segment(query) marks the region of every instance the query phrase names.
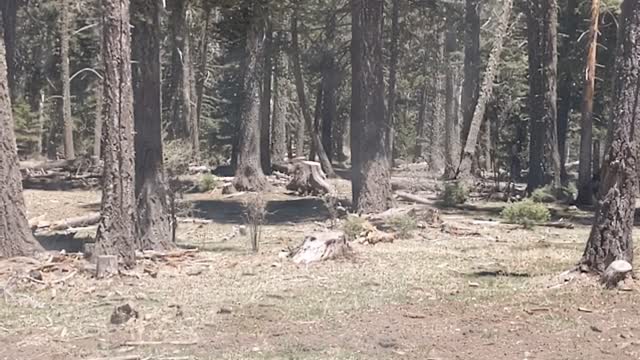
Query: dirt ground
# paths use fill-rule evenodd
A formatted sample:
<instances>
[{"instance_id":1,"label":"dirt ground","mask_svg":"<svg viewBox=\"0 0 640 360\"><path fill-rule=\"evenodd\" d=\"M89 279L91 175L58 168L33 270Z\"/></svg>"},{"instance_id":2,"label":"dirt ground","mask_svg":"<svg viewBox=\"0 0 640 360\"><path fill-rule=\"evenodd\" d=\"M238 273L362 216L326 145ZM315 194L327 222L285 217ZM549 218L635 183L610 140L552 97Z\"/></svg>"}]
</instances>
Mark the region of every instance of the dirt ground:
<instances>
[{"instance_id":1,"label":"dirt ground","mask_svg":"<svg viewBox=\"0 0 640 360\"><path fill-rule=\"evenodd\" d=\"M354 260L331 261L300 267L277 255L288 246L300 243L305 234L330 226L329 216L322 199L292 196L278 190L268 195L267 216L258 254L250 253L247 237L228 237L243 220L243 195L229 198L215 193L188 195L192 216L213 221L209 224L180 224L178 235L180 244L201 249L192 256L159 266L155 278L144 272L99 281L84 273L50 286L23 280L11 287L2 276L0 282L0 359L166 359L596 359L640 359L640 298L634 283L622 290L605 290L591 279L579 276L567 283L557 276L578 261L589 231L590 214L558 207L555 216L576 224L574 229L539 227L529 230L488 220L496 219L503 204L472 201L469 207L442 211L443 221L459 230L446 232L436 226L417 230L410 239L375 245L353 244L356 254ZM98 210L100 194L92 191L51 191L27 190L28 217L54 220ZM116 306L129 303L139 314L139 318L120 325L110 324L110 316ZM340 183L344 195L349 185Z\"/></svg>"}]
</instances>

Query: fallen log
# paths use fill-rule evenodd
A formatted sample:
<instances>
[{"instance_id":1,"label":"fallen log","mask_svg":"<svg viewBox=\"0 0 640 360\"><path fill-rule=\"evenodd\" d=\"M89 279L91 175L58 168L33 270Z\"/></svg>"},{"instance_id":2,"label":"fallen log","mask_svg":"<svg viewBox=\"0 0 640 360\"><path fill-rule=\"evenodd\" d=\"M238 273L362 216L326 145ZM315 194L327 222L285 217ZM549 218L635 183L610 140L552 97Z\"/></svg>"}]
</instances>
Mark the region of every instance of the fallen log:
<instances>
[{"instance_id":1,"label":"fallen log","mask_svg":"<svg viewBox=\"0 0 640 360\"><path fill-rule=\"evenodd\" d=\"M30 227L34 230L41 230L46 229L54 231L66 230L70 228L86 227L91 226L97 224L100 220L100 213L91 213L91 214L75 217L60 220L52 222L40 221L39 222L39 218L33 219L29 221Z\"/></svg>"},{"instance_id":2,"label":"fallen log","mask_svg":"<svg viewBox=\"0 0 640 360\"><path fill-rule=\"evenodd\" d=\"M317 233L305 237L303 243L290 254L295 264L309 264L315 262L341 258L347 258L352 256L353 251L346 240L343 232L337 231Z\"/></svg>"},{"instance_id":3,"label":"fallen log","mask_svg":"<svg viewBox=\"0 0 640 360\"><path fill-rule=\"evenodd\" d=\"M405 177L392 177L390 181L391 183L392 190L419 191L437 191L437 183L434 181L426 181L421 179Z\"/></svg>"},{"instance_id":4,"label":"fallen log","mask_svg":"<svg viewBox=\"0 0 640 360\"><path fill-rule=\"evenodd\" d=\"M432 205L434 203L431 200L415 195L400 191L397 191L396 194L400 199L409 201L420 204L428 205Z\"/></svg>"},{"instance_id":5,"label":"fallen log","mask_svg":"<svg viewBox=\"0 0 640 360\"><path fill-rule=\"evenodd\" d=\"M311 161L301 161L294 164L294 170L292 174L293 178L287 186L287 190L295 191L301 194L312 194L317 195L326 193L326 194L335 192L334 187L327 181L327 177L322 170L320 163Z\"/></svg>"}]
</instances>

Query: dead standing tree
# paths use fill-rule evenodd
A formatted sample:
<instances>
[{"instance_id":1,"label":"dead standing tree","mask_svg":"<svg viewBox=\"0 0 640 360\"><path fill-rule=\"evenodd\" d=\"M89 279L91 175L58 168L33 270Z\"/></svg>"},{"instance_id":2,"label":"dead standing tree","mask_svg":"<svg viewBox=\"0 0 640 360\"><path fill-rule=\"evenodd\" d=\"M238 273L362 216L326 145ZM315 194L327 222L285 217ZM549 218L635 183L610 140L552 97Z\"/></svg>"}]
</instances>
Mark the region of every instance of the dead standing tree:
<instances>
[{"instance_id":1,"label":"dead standing tree","mask_svg":"<svg viewBox=\"0 0 640 360\"><path fill-rule=\"evenodd\" d=\"M135 264L134 243L136 236L136 213L134 180L135 172L133 103L131 65L131 39L129 15L129 0L102 0L103 18L104 99L105 112L104 127L104 171L101 213L102 217L98 227L96 238L95 255L118 255L126 267Z\"/></svg>"}]
</instances>

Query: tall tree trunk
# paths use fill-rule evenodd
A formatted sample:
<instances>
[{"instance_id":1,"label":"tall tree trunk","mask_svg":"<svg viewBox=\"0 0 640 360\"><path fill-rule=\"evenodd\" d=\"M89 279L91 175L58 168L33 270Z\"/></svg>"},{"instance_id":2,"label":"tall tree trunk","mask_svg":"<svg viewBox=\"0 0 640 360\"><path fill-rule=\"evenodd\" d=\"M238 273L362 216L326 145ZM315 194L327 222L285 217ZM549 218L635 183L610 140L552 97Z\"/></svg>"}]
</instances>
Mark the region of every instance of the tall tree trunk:
<instances>
[{"instance_id":1,"label":"tall tree trunk","mask_svg":"<svg viewBox=\"0 0 640 360\"><path fill-rule=\"evenodd\" d=\"M482 124L484 120L487 104L490 100L493 94L494 83L495 79L498 74L498 68L505 38L507 35L513 0L507 0L502 6L504 8L496 30L496 36L484 76L481 93L474 108L472 121L470 122L466 139L463 138L464 147L459 165L457 171L457 177L466 181L472 177L472 163L478 143L478 138Z\"/></svg>"},{"instance_id":2,"label":"tall tree trunk","mask_svg":"<svg viewBox=\"0 0 640 360\"><path fill-rule=\"evenodd\" d=\"M334 145L335 139L333 138L334 128L337 122L337 106L338 70L334 54L330 53L327 57L322 82L323 88L322 92L323 96L322 101L322 123L321 127L322 133L322 143L325 150L330 161L333 159L334 151Z\"/></svg>"},{"instance_id":3,"label":"tall tree trunk","mask_svg":"<svg viewBox=\"0 0 640 360\"><path fill-rule=\"evenodd\" d=\"M262 66L264 62L264 35L265 31L263 18L265 10L261 0L253 0L248 8L250 23L247 30L244 69L243 92L241 97L240 124L238 140L238 159L234 182L234 186L239 190L261 191L266 185L266 179L262 170L260 160L260 87L262 72Z\"/></svg>"},{"instance_id":4,"label":"tall tree trunk","mask_svg":"<svg viewBox=\"0 0 640 360\"><path fill-rule=\"evenodd\" d=\"M579 166L578 189L577 203L582 204L592 204L593 194L591 183L592 181L592 144L593 122L593 101L595 85L597 50L599 11L600 0L592 0L588 47L585 71L584 89L582 94L580 143Z\"/></svg>"},{"instance_id":5,"label":"tall tree trunk","mask_svg":"<svg viewBox=\"0 0 640 360\"><path fill-rule=\"evenodd\" d=\"M93 155L96 160L101 160L102 151L102 138L103 120L104 114L103 110L104 106L104 88L103 79L97 77L94 87L94 96L96 100L96 106L94 118L94 132L93 151ZM102 42L100 42L100 47L98 51L96 68L102 67L103 60L102 55L103 51L102 46ZM100 39L101 30L97 32Z\"/></svg>"},{"instance_id":6,"label":"tall tree trunk","mask_svg":"<svg viewBox=\"0 0 640 360\"><path fill-rule=\"evenodd\" d=\"M287 95L289 86L288 81L288 67L287 58L284 54L283 48L284 44L283 34L279 34L277 38L278 42L276 49L274 79L274 98L271 140L271 158L276 162L281 162L288 156L287 143L287 130L288 104L289 100Z\"/></svg>"},{"instance_id":7,"label":"tall tree trunk","mask_svg":"<svg viewBox=\"0 0 640 360\"><path fill-rule=\"evenodd\" d=\"M387 115L387 153L389 157L391 167L393 167L394 155L394 129L396 104L397 70L399 58L399 48L398 44L399 38L399 24L400 0L393 0L392 3L391 26L390 53L389 76L388 104Z\"/></svg>"},{"instance_id":8,"label":"tall tree trunk","mask_svg":"<svg viewBox=\"0 0 640 360\"><path fill-rule=\"evenodd\" d=\"M189 29L187 21L187 14L190 0L168 0L167 5L171 12L169 18L169 25L171 36L171 61L169 78L166 92L165 93L165 101L169 106L169 111L170 117L169 124L169 139L185 139L190 137L190 144L193 148L193 139L191 130L192 126L191 122L190 91L189 85L190 73L190 48Z\"/></svg>"},{"instance_id":9,"label":"tall tree trunk","mask_svg":"<svg viewBox=\"0 0 640 360\"><path fill-rule=\"evenodd\" d=\"M468 137L480 93L480 70L481 64L480 41L480 0L465 0L464 33L464 76L461 101L462 111L461 144L463 150L466 146Z\"/></svg>"},{"instance_id":10,"label":"tall tree trunk","mask_svg":"<svg viewBox=\"0 0 640 360\"><path fill-rule=\"evenodd\" d=\"M435 173L440 173L444 168L444 162L445 136L442 136L445 129L445 109L446 101L444 88L445 88L446 69L445 60L445 36L444 31L436 31L435 35L433 39L435 45L424 45L431 50L431 65L426 67L430 78L434 80L427 82L427 91L428 89L426 116L427 124L427 138L430 139L427 150L429 169ZM441 23L436 26L441 28Z\"/></svg>"},{"instance_id":11,"label":"tall tree trunk","mask_svg":"<svg viewBox=\"0 0 640 360\"><path fill-rule=\"evenodd\" d=\"M62 94L62 114L64 133L64 151L66 159L75 159L75 154L73 136L73 120L71 114L70 74L69 58L70 26L70 17L69 0L62 0L61 5L60 37L61 55L61 72Z\"/></svg>"},{"instance_id":12,"label":"tall tree trunk","mask_svg":"<svg viewBox=\"0 0 640 360\"><path fill-rule=\"evenodd\" d=\"M135 135L135 188L137 203L137 227L136 248L140 250L163 250L174 246L174 222L170 210L169 189L163 166L162 130L161 115L161 67L160 63L161 25L160 17L161 5L158 0L135 0L131 8L133 28L132 42L134 66L133 70Z\"/></svg>"},{"instance_id":13,"label":"tall tree trunk","mask_svg":"<svg viewBox=\"0 0 640 360\"><path fill-rule=\"evenodd\" d=\"M2 14L2 20L4 32L4 41L6 49L6 59L8 83L9 90L12 103L17 99L17 88L16 84L17 76L16 67L17 27L17 20L18 0L5 0L4 4L0 5L0 11Z\"/></svg>"},{"instance_id":14,"label":"tall tree trunk","mask_svg":"<svg viewBox=\"0 0 640 360\"><path fill-rule=\"evenodd\" d=\"M561 179L564 185L568 180L568 176L566 170L566 164L568 157L568 152L567 139L569 124L569 116L573 106L574 88L573 70L575 65L575 60L573 57L574 47L577 40L577 31L579 19L577 12L578 6L578 0L568 0L566 3L566 13L562 20L562 27L565 35L562 49L559 54L560 64L559 62L560 74L559 80L558 124L558 144L560 156L561 172Z\"/></svg>"},{"instance_id":15,"label":"tall tree trunk","mask_svg":"<svg viewBox=\"0 0 640 360\"><path fill-rule=\"evenodd\" d=\"M606 169L600 190L601 197L587 244L581 262L581 269L601 274L610 263L616 260L624 260L633 263L633 243L632 232L634 219L636 195L638 188L638 167L637 162L640 119L640 104L638 100L638 85L640 81L640 44L637 40L640 35L640 2L633 0L625 0L622 5L622 11L619 22L619 32L615 83L613 97L615 103L612 128L612 142L608 150L608 161L605 165Z\"/></svg>"},{"instance_id":16,"label":"tall tree trunk","mask_svg":"<svg viewBox=\"0 0 640 360\"><path fill-rule=\"evenodd\" d=\"M209 47L209 34L212 30L210 25L211 21L212 3L208 1L203 1L203 16L204 26L199 48L199 53L200 57L198 63L198 70L195 95L196 95L196 118L197 124L200 124L202 120L202 110L204 98L205 83L207 79L207 66ZM218 10L215 9L214 20L217 24L218 21Z\"/></svg>"},{"instance_id":17,"label":"tall tree trunk","mask_svg":"<svg viewBox=\"0 0 640 360\"><path fill-rule=\"evenodd\" d=\"M26 215L26 209L22 192L22 179L19 169L16 141L14 131L14 122L11 109L11 104L8 85L4 40L0 37L0 181L2 185L0 189L0 257L29 256L38 251L42 250L30 231Z\"/></svg>"},{"instance_id":18,"label":"tall tree trunk","mask_svg":"<svg viewBox=\"0 0 640 360\"><path fill-rule=\"evenodd\" d=\"M302 74L298 36L297 15L295 12L292 18L292 63L295 80L295 84L301 111L304 118L305 126L310 130L312 145L318 155L323 171L330 177L335 177L335 173L322 144L321 137L314 127L312 118L308 108L304 85L304 80Z\"/></svg>"},{"instance_id":19,"label":"tall tree trunk","mask_svg":"<svg viewBox=\"0 0 640 360\"><path fill-rule=\"evenodd\" d=\"M383 26L384 0L352 0L352 45L351 49L352 69L351 147L352 151L352 187L354 208L360 213L382 212L392 205L387 134L387 123L384 100L383 47Z\"/></svg>"},{"instance_id":20,"label":"tall tree trunk","mask_svg":"<svg viewBox=\"0 0 640 360\"><path fill-rule=\"evenodd\" d=\"M414 162L418 162L422 161L425 144L428 144L427 148L432 148L431 143L434 139L430 137L428 138L425 137L425 121L426 111L427 95L426 97L427 90L425 85L419 92L419 97L418 119L416 129L417 134L416 138L416 142L414 156Z\"/></svg>"},{"instance_id":21,"label":"tall tree trunk","mask_svg":"<svg viewBox=\"0 0 640 360\"><path fill-rule=\"evenodd\" d=\"M103 14L103 43L105 112L106 116L104 124L104 168L101 217L96 237L95 255L118 255L126 267L135 265L136 213L134 180L135 174L133 99L131 80L131 45L129 7L129 0L102 0Z\"/></svg>"},{"instance_id":22,"label":"tall tree trunk","mask_svg":"<svg viewBox=\"0 0 640 360\"><path fill-rule=\"evenodd\" d=\"M460 154L459 149L458 124L458 98L456 68L453 57L457 46L456 36L454 24L450 23L446 31L445 50L446 71L445 78L445 136L444 143L445 165L445 178L450 179L455 177Z\"/></svg>"},{"instance_id":23,"label":"tall tree trunk","mask_svg":"<svg viewBox=\"0 0 640 360\"><path fill-rule=\"evenodd\" d=\"M323 87L322 79L318 84L316 92L316 100L314 112L313 123L313 132L317 134L321 134L321 122L320 124L322 111ZM309 160L314 161L317 156L317 151L315 147L314 147L312 142L311 152L310 150Z\"/></svg>"},{"instance_id":24,"label":"tall tree trunk","mask_svg":"<svg viewBox=\"0 0 640 360\"><path fill-rule=\"evenodd\" d=\"M261 105L260 128L261 165L264 173L271 174L271 153L270 149L271 117L272 84L273 68L272 54L273 42L273 30L269 19L265 35L264 60L263 79L262 77Z\"/></svg>"}]
</instances>

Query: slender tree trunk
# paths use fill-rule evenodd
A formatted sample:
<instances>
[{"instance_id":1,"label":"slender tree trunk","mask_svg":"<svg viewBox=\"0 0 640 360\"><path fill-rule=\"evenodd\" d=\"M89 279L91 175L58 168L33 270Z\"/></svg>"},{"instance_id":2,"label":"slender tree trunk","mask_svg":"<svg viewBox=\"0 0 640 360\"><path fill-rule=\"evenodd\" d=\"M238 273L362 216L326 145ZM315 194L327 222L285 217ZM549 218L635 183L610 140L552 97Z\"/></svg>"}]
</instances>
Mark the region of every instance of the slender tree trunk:
<instances>
[{"instance_id":1,"label":"slender tree trunk","mask_svg":"<svg viewBox=\"0 0 640 360\"><path fill-rule=\"evenodd\" d=\"M26 216L26 209L22 192L22 179L19 169L16 141L14 131L14 122L11 109L11 104L8 84L4 40L0 37L0 181L2 185L0 189L0 257L29 256L42 249L31 233Z\"/></svg>"},{"instance_id":2,"label":"slender tree trunk","mask_svg":"<svg viewBox=\"0 0 640 360\"><path fill-rule=\"evenodd\" d=\"M446 66L445 83L445 136L444 143L445 165L445 178L450 179L456 176L457 165L459 164L459 154L458 119L457 79L456 75L457 69L452 58L457 46L456 35L453 24L449 24L446 34L445 49L445 58L448 63Z\"/></svg>"},{"instance_id":3,"label":"slender tree trunk","mask_svg":"<svg viewBox=\"0 0 640 360\"><path fill-rule=\"evenodd\" d=\"M4 41L6 49L6 59L7 69L8 85L12 102L13 103L17 97L17 88L16 84L17 76L16 67L17 27L17 20L18 0L5 0L4 4L0 5L0 11L2 14L2 20L4 32Z\"/></svg>"},{"instance_id":4,"label":"slender tree trunk","mask_svg":"<svg viewBox=\"0 0 640 360\"><path fill-rule=\"evenodd\" d=\"M171 12L169 18L169 26L171 34L171 59L170 72L167 90L165 93L165 101L169 106L170 121L169 119L169 139L183 139L190 138L191 145L193 148L193 132L190 131L192 127L191 121L190 91L188 82L190 78L189 72L190 68L190 48L189 29L187 21L187 14L190 0L167 0L167 6Z\"/></svg>"},{"instance_id":5,"label":"slender tree trunk","mask_svg":"<svg viewBox=\"0 0 640 360\"><path fill-rule=\"evenodd\" d=\"M296 116L298 120L296 126L295 142L296 156L300 157L304 156L305 132L305 117L301 114L302 110L298 108Z\"/></svg>"},{"instance_id":6,"label":"slender tree trunk","mask_svg":"<svg viewBox=\"0 0 640 360\"><path fill-rule=\"evenodd\" d=\"M157 0L136 0L132 6L133 34L132 38L134 67L133 68L135 135L135 187L137 202L137 227L136 248L140 250L163 250L173 247L175 222L170 212L169 188L163 166L161 108L161 67L160 63L161 25L160 19L161 5Z\"/></svg>"},{"instance_id":7,"label":"slender tree trunk","mask_svg":"<svg viewBox=\"0 0 640 360\"><path fill-rule=\"evenodd\" d=\"M211 21L212 3L208 1L203 1L203 15L204 27L199 48L200 56L198 63L198 77L196 85L196 114L197 124L200 124L202 120L202 110L204 97L205 83L207 79L207 67L209 47L209 34L212 30L210 25ZM217 24L218 21L218 10L215 9L214 20Z\"/></svg>"},{"instance_id":8,"label":"slender tree trunk","mask_svg":"<svg viewBox=\"0 0 640 360\"><path fill-rule=\"evenodd\" d=\"M600 155L601 154L600 147L600 142L598 139L594 139L593 144L593 166L592 170L593 178L594 180L598 180L600 177L601 166ZM592 184L592 190L594 186L593 181L592 180L591 186Z\"/></svg>"},{"instance_id":9,"label":"slender tree trunk","mask_svg":"<svg viewBox=\"0 0 640 360\"><path fill-rule=\"evenodd\" d=\"M270 19L268 23L265 36L264 63L261 98L261 119L260 128L261 164L264 174L271 174L271 156L270 145L271 141L270 137L271 133L271 112L272 90L273 64L272 58L273 52L273 34Z\"/></svg>"},{"instance_id":10,"label":"slender tree trunk","mask_svg":"<svg viewBox=\"0 0 640 360\"><path fill-rule=\"evenodd\" d=\"M328 55L324 71L322 83L323 87L322 94L322 123L321 127L322 131L322 143L325 150L330 161L333 159L334 151L334 140L333 136L334 132L334 127L337 122L337 99L338 77L338 70L334 55L333 53Z\"/></svg>"},{"instance_id":11,"label":"slender tree trunk","mask_svg":"<svg viewBox=\"0 0 640 360\"><path fill-rule=\"evenodd\" d=\"M287 77L288 71L288 66L287 59L282 48L284 43L282 34L279 34L278 39L274 77L274 95L273 116L271 140L271 158L276 162L282 162L288 156L287 143L287 136L288 98L287 94L289 86Z\"/></svg>"},{"instance_id":12,"label":"slender tree trunk","mask_svg":"<svg viewBox=\"0 0 640 360\"><path fill-rule=\"evenodd\" d=\"M425 123L426 109L427 97L426 95L427 91L425 86L420 91L419 96L419 100L418 119L416 129L417 134L416 139L416 143L414 155L414 162L420 162L423 157L424 147L425 143L428 144L427 148L432 148L431 143L434 139L425 137Z\"/></svg>"},{"instance_id":13,"label":"slender tree trunk","mask_svg":"<svg viewBox=\"0 0 640 360\"><path fill-rule=\"evenodd\" d=\"M262 74L262 66L264 62L264 22L262 18L265 10L261 0L253 0L248 8L250 21L247 31L243 87L240 114L240 124L238 140L238 161L233 185L239 190L261 191L266 185L266 179L262 170L260 160L260 85Z\"/></svg>"},{"instance_id":14,"label":"slender tree trunk","mask_svg":"<svg viewBox=\"0 0 640 360\"><path fill-rule=\"evenodd\" d=\"M384 0L352 0L352 45L351 49L352 67L351 147L352 151L352 187L354 208L360 213L380 212L389 208L392 204L388 147L387 137L388 133L384 99L383 52L382 53Z\"/></svg>"},{"instance_id":15,"label":"slender tree trunk","mask_svg":"<svg viewBox=\"0 0 640 360\"><path fill-rule=\"evenodd\" d=\"M60 37L61 55L61 72L62 94L62 115L64 131L64 150L66 159L75 159L75 154L73 136L73 121L71 111L70 76L69 56L70 28L70 17L69 0L62 0L61 7Z\"/></svg>"},{"instance_id":16,"label":"slender tree trunk","mask_svg":"<svg viewBox=\"0 0 640 360\"><path fill-rule=\"evenodd\" d=\"M427 129L427 138L430 139L428 151L427 149L429 167L432 172L439 173L444 169L445 137L443 135L445 128L445 107L446 103L445 92L446 65L445 64L445 35L444 31L437 31L434 37L434 46L427 45L431 50L431 66L428 66L428 71L429 77L434 80L428 82L427 87L428 90L426 119L428 124ZM441 23L436 26L441 28Z\"/></svg>"},{"instance_id":17,"label":"slender tree trunk","mask_svg":"<svg viewBox=\"0 0 640 360\"><path fill-rule=\"evenodd\" d=\"M465 148L478 100L480 93L480 70L481 64L480 41L480 0L465 0L464 33L464 77L461 102L462 110L461 147Z\"/></svg>"},{"instance_id":18,"label":"slender tree trunk","mask_svg":"<svg viewBox=\"0 0 640 360\"><path fill-rule=\"evenodd\" d=\"M579 164L578 193L577 202L580 204L592 204L593 194L591 183L592 181L592 144L593 122L593 101L595 86L597 49L598 32L599 12L600 0L592 0L591 9L591 16L588 40L589 38L585 73L586 77L584 81L584 86L581 109L581 128Z\"/></svg>"},{"instance_id":19,"label":"slender tree trunk","mask_svg":"<svg viewBox=\"0 0 640 360\"><path fill-rule=\"evenodd\" d=\"M96 106L94 118L94 130L93 153L95 159L100 161L102 153L102 140L103 118L104 114L103 110L104 100L104 88L103 79L97 78L94 87L94 94L96 101ZM97 63L96 68L101 67L103 62L102 55L103 51L102 46L102 42L100 42L100 48L97 55ZM101 35L99 31L97 35Z\"/></svg>"},{"instance_id":20,"label":"slender tree trunk","mask_svg":"<svg viewBox=\"0 0 640 360\"><path fill-rule=\"evenodd\" d=\"M316 100L313 121L313 132L317 134L321 134L321 125L320 121L321 121L322 108L323 88L323 84L321 80L316 91ZM312 144L311 151L308 159L314 162L317 156L317 152L316 148Z\"/></svg>"},{"instance_id":21,"label":"slender tree trunk","mask_svg":"<svg viewBox=\"0 0 640 360\"><path fill-rule=\"evenodd\" d=\"M462 154L460 163L457 170L457 177L466 181L472 177L472 163L478 143L478 138L482 124L484 120L487 104L493 95L494 81L498 73L498 68L505 38L507 35L513 0L506 0L503 6L503 11L496 30L496 36L484 76L481 93L474 108L472 121L470 122L466 139L463 138L464 148Z\"/></svg>"},{"instance_id":22,"label":"slender tree trunk","mask_svg":"<svg viewBox=\"0 0 640 360\"><path fill-rule=\"evenodd\" d=\"M612 129L612 142L608 150L608 161L605 165L606 169L600 190L600 198L592 229L581 262L581 269L601 274L610 263L616 260L624 260L633 263L633 244L632 231L634 223L635 204L638 187L638 167L637 162L640 119L640 104L638 100L638 84L640 84L640 44L637 40L640 35L640 2L633 0L625 0L622 5L622 12L620 16L616 74L613 97L614 101L614 109Z\"/></svg>"},{"instance_id":23,"label":"slender tree trunk","mask_svg":"<svg viewBox=\"0 0 640 360\"><path fill-rule=\"evenodd\" d=\"M313 120L309 111L304 86L304 80L302 74L298 36L297 15L295 12L292 18L292 62L298 99L306 127L310 129L312 144L319 158L322 168L328 177L335 177L335 173L328 157L323 147L320 135L313 126Z\"/></svg>"},{"instance_id":24,"label":"slender tree trunk","mask_svg":"<svg viewBox=\"0 0 640 360\"><path fill-rule=\"evenodd\" d=\"M394 157L394 129L396 104L397 70L399 58L399 49L398 45L399 37L399 24L400 0L393 0L392 3L391 26L390 53L389 76L389 81L387 119L387 153L389 157L391 167L393 167Z\"/></svg>"},{"instance_id":25,"label":"slender tree trunk","mask_svg":"<svg viewBox=\"0 0 640 360\"><path fill-rule=\"evenodd\" d=\"M129 267L135 264L136 215L135 188L134 121L133 116L133 98L131 82L131 46L129 7L129 0L102 0L103 12L103 43L105 111L106 116L104 124L104 169L101 217L96 237L95 255L118 255L125 266Z\"/></svg>"}]
</instances>

